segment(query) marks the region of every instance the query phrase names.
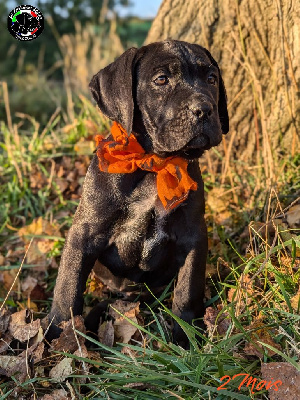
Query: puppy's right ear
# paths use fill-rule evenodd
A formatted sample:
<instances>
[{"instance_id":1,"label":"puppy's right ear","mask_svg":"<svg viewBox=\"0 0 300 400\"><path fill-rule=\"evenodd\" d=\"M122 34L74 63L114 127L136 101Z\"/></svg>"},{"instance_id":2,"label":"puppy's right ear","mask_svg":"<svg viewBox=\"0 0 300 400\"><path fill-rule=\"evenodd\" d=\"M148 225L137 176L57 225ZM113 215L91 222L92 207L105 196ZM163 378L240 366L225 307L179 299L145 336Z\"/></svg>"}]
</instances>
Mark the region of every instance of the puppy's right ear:
<instances>
[{"instance_id":1,"label":"puppy's right ear","mask_svg":"<svg viewBox=\"0 0 300 400\"><path fill-rule=\"evenodd\" d=\"M138 49L136 48L130 48L112 63L94 75L89 85L92 94L102 112L111 119L121 124L130 135L132 128L134 109L134 104L132 90L132 85L134 65L134 59Z\"/></svg>"}]
</instances>

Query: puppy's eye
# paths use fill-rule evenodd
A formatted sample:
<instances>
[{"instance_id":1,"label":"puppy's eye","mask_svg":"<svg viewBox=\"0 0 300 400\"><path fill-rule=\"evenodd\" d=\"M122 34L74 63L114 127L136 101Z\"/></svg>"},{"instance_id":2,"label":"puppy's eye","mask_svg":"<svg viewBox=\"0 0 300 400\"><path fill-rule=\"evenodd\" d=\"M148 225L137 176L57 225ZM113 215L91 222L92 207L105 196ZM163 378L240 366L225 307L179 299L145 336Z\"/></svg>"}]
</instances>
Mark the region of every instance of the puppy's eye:
<instances>
[{"instance_id":1,"label":"puppy's eye","mask_svg":"<svg viewBox=\"0 0 300 400\"><path fill-rule=\"evenodd\" d=\"M158 77L154 80L154 83L159 86L162 86L168 84L169 81L167 76L166 75L162 75Z\"/></svg>"},{"instance_id":2,"label":"puppy's eye","mask_svg":"<svg viewBox=\"0 0 300 400\"><path fill-rule=\"evenodd\" d=\"M209 84L216 85L217 83L217 77L213 74L212 74L208 76L207 80Z\"/></svg>"}]
</instances>

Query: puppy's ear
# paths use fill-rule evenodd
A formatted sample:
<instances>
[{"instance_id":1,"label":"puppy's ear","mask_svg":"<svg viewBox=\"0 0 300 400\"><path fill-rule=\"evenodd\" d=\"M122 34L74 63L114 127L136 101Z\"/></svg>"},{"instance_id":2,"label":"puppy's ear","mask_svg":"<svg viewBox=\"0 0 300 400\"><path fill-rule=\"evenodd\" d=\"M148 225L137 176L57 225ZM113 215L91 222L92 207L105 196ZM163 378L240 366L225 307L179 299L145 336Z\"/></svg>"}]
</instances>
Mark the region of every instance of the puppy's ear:
<instances>
[{"instance_id":1,"label":"puppy's ear","mask_svg":"<svg viewBox=\"0 0 300 400\"><path fill-rule=\"evenodd\" d=\"M92 94L102 112L111 119L121 124L126 131L130 134L132 129L133 116L134 110L134 104L132 92L132 86L134 62L134 58L138 49L134 48L130 48L112 63L94 75L89 85Z\"/></svg>"},{"instance_id":2,"label":"puppy's ear","mask_svg":"<svg viewBox=\"0 0 300 400\"><path fill-rule=\"evenodd\" d=\"M208 50L203 48L203 49L210 59L213 65L217 67L218 68L219 76L219 93L218 108L218 112L222 130L223 135L224 134L228 133L229 129L229 120L227 106L227 99L226 92L224 84L219 67L217 63L212 56Z\"/></svg>"},{"instance_id":3,"label":"puppy's ear","mask_svg":"<svg viewBox=\"0 0 300 400\"><path fill-rule=\"evenodd\" d=\"M227 134L229 130L229 120L227 106L227 97L225 88L223 80L219 69L219 92L218 111L219 117L221 124L222 132L223 134Z\"/></svg>"}]
</instances>

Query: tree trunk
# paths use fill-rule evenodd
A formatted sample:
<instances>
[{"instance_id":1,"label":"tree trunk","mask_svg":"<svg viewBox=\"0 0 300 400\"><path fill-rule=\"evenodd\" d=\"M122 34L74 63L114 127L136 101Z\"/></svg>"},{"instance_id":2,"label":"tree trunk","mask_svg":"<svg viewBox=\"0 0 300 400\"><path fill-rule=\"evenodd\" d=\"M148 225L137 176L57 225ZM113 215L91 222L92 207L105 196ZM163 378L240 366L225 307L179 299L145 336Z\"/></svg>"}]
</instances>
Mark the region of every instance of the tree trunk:
<instances>
[{"instance_id":1,"label":"tree trunk","mask_svg":"<svg viewBox=\"0 0 300 400\"><path fill-rule=\"evenodd\" d=\"M209 49L220 66L227 91L230 120L230 131L227 141L232 140L234 153L242 160L247 161L255 154L260 154L265 162L286 149L291 155L295 154L299 143L300 113L299 91L300 81L300 1L294 0L164 0L149 32L146 43L168 39L176 39L200 44ZM268 177L271 173L271 162L266 171Z\"/></svg>"}]
</instances>

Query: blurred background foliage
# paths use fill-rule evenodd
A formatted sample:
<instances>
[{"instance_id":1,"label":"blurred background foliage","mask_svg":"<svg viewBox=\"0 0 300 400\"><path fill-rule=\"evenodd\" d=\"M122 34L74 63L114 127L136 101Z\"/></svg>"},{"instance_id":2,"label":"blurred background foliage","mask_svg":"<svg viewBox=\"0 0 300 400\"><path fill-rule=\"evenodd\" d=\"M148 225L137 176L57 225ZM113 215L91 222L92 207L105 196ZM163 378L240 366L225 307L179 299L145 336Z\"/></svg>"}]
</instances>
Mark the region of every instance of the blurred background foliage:
<instances>
[{"instance_id":1,"label":"blurred background foliage","mask_svg":"<svg viewBox=\"0 0 300 400\"><path fill-rule=\"evenodd\" d=\"M89 95L88 84L93 74L112 61L126 49L132 46L141 46L151 25L152 19L144 19L134 16L121 17L116 10L121 7L126 8L131 4L128 0L70 0L66 2L61 0L31 1L30 4L39 8L45 17L45 26L43 34L36 40L28 42L16 41L5 29L8 14L17 4L12 1L0 0L0 14L2 34L0 44L0 80L8 83L9 100L12 118L15 123L15 113L20 112L28 114L38 120L42 126L46 124L53 112L59 107L64 111L65 122L69 122L74 116L74 106L76 109L76 96L80 94ZM6 115L4 102L0 100L0 120L6 120Z\"/></svg>"}]
</instances>

